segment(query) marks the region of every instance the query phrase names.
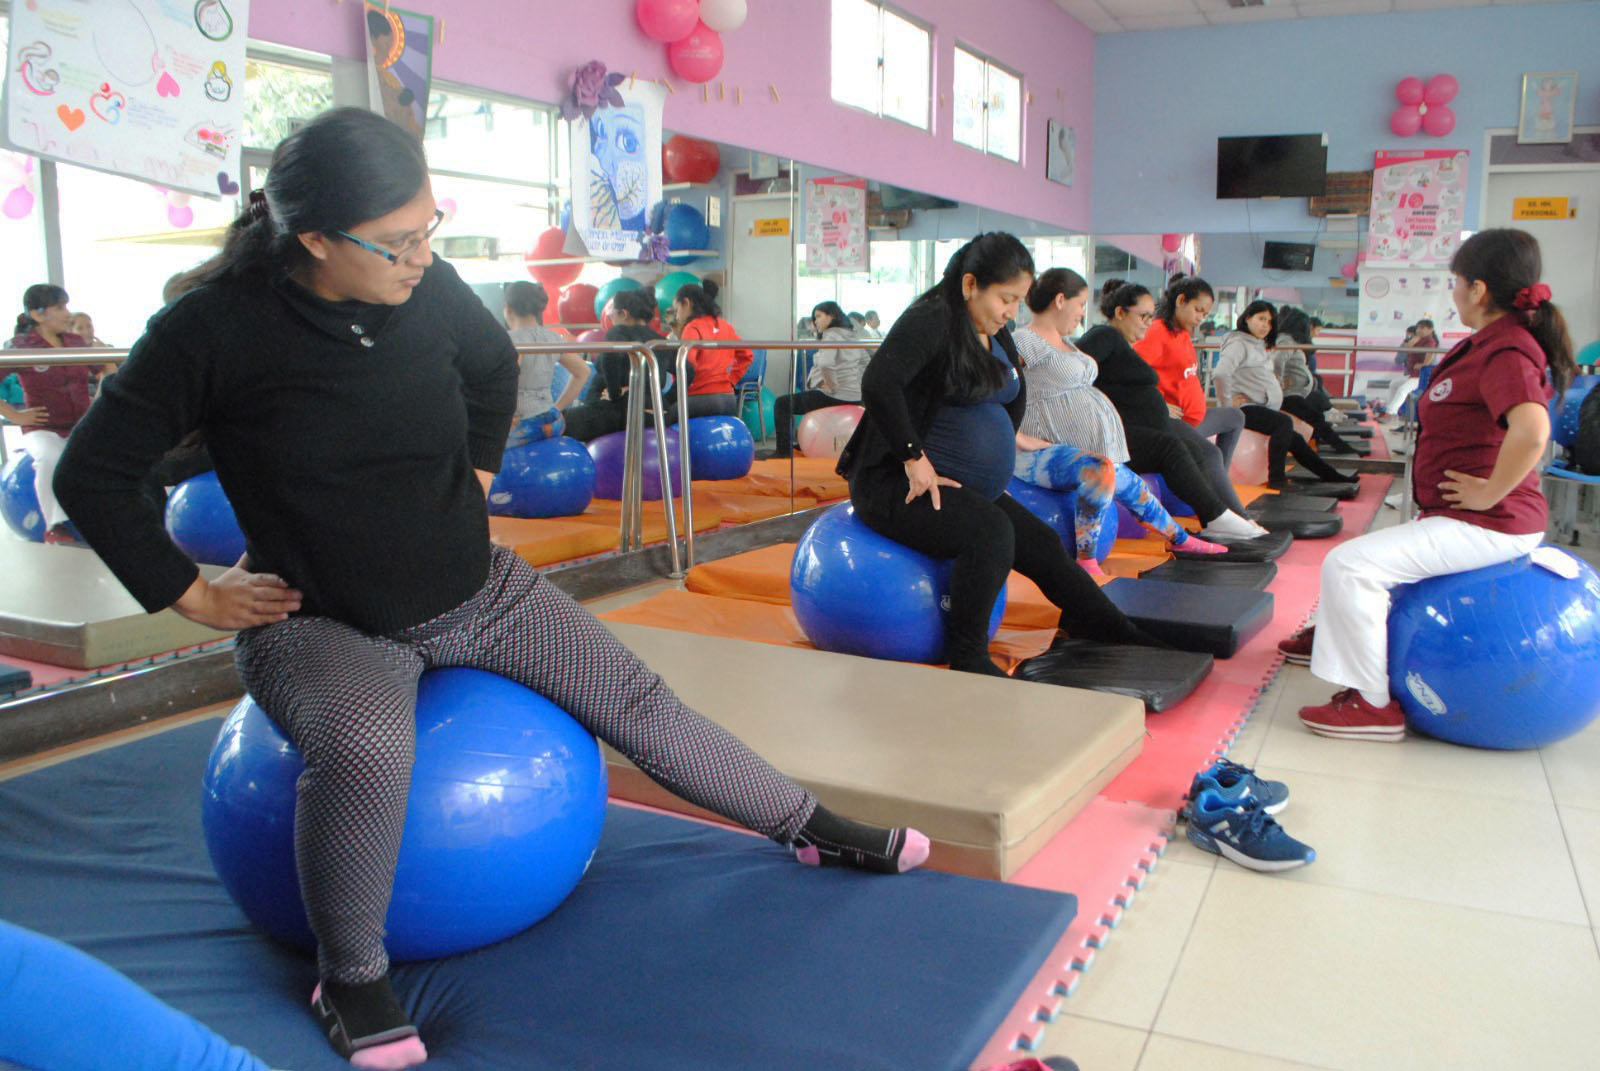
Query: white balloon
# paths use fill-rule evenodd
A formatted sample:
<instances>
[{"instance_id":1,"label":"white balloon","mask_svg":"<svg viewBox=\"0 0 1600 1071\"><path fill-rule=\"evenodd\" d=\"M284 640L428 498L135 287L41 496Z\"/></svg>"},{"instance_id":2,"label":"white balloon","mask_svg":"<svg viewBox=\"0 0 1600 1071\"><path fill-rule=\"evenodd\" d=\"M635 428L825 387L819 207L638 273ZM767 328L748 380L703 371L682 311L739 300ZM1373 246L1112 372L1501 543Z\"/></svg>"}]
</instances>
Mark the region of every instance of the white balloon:
<instances>
[{"instance_id":1,"label":"white balloon","mask_svg":"<svg viewBox=\"0 0 1600 1071\"><path fill-rule=\"evenodd\" d=\"M747 16L747 0L701 0L700 9L700 19L707 27L720 33L735 30L744 24Z\"/></svg>"}]
</instances>

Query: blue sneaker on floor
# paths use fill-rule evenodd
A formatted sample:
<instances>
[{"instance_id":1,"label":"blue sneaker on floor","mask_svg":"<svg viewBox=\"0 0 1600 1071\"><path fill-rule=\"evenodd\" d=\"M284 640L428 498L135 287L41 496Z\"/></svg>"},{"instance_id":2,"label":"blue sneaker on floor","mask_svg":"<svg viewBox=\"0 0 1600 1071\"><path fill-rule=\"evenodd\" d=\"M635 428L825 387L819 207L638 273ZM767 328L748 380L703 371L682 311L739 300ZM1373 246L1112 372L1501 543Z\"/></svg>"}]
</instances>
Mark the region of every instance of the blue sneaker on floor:
<instances>
[{"instance_id":1,"label":"blue sneaker on floor","mask_svg":"<svg viewBox=\"0 0 1600 1071\"><path fill-rule=\"evenodd\" d=\"M1222 759L1196 774L1187 793L1188 800L1193 802L1203 790L1210 788L1226 799L1237 803L1249 797L1258 800L1269 815L1275 815L1285 808L1290 798L1289 788L1285 783L1261 778L1250 768L1226 759ZM1179 818L1187 818L1191 806L1186 803Z\"/></svg>"},{"instance_id":2,"label":"blue sneaker on floor","mask_svg":"<svg viewBox=\"0 0 1600 1071\"><path fill-rule=\"evenodd\" d=\"M1229 800L1210 788L1202 790L1192 803L1187 830L1188 839L1202 849L1217 854L1249 869L1265 872L1275 872L1310 864L1316 857L1313 849L1289 836L1265 810L1259 800L1247 797L1241 801Z\"/></svg>"}]
</instances>

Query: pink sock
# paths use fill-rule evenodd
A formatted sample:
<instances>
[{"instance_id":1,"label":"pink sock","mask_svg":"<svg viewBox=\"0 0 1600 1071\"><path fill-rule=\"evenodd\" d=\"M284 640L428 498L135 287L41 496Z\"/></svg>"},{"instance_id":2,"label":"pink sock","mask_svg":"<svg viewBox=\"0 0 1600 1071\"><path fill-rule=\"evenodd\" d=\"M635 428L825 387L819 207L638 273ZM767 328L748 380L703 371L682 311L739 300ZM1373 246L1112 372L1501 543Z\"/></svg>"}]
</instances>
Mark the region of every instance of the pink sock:
<instances>
[{"instance_id":1,"label":"pink sock","mask_svg":"<svg viewBox=\"0 0 1600 1071\"><path fill-rule=\"evenodd\" d=\"M1187 553L1217 555L1228 553L1228 547L1206 541L1193 534L1189 534L1187 538L1181 543L1172 543L1172 549Z\"/></svg>"},{"instance_id":2,"label":"pink sock","mask_svg":"<svg viewBox=\"0 0 1600 1071\"><path fill-rule=\"evenodd\" d=\"M1078 563L1085 572L1091 576L1107 576L1097 559L1091 558L1085 559L1079 559Z\"/></svg>"}]
</instances>

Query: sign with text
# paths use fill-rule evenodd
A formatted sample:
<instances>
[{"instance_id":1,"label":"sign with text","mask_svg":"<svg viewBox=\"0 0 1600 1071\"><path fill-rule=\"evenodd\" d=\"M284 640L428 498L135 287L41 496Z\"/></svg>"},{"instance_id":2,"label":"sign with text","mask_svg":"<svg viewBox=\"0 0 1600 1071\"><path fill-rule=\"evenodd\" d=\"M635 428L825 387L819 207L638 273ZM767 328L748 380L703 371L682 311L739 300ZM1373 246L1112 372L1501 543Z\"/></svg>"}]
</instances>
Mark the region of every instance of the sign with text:
<instances>
[{"instance_id":1,"label":"sign with text","mask_svg":"<svg viewBox=\"0 0 1600 1071\"><path fill-rule=\"evenodd\" d=\"M1513 199L1512 220L1517 221L1556 221L1577 219L1577 204L1576 199L1564 197L1523 197Z\"/></svg>"},{"instance_id":2,"label":"sign with text","mask_svg":"<svg viewBox=\"0 0 1600 1071\"><path fill-rule=\"evenodd\" d=\"M791 224L788 218L755 219L752 226L752 235L756 237L771 237L788 236L791 232Z\"/></svg>"},{"instance_id":3,"label":"sign with text","mask_svg":"<svg viewBox=\"0 0 1600 1071\"><path fill-rule=\"evenodd\" d=\"M1429 268L1447 266L1460 243L1468 176L1468 152L1443 149L1379 151L1375 156L1366 265L1373 267Z\"/></svg>"}]
</instances>

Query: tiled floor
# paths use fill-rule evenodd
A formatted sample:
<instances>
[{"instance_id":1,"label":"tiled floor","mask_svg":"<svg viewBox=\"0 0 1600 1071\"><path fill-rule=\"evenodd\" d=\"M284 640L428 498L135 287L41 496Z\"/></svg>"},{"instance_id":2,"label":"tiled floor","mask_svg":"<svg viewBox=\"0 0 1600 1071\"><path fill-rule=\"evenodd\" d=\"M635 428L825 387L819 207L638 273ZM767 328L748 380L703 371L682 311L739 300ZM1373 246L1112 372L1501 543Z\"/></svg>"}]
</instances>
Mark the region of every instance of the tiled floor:
<instances>
[{"instance_id":1,"label":"tiled floor","mask_svg":"<svg viewBox=\"0 0 1600 1071\"><path fill-rule=\"evenodd\" d=\"M1296 710L1331 691L1303 668L1286 665L1233 747L1233 757L1291 785L1292 801L1280 817L1287 831L1315 846L1319 859L1309 867L1279 875L1254 874L1193 848L1179 836L1044 1040L1046 1054L1070 1055L1086 1071L1134 1069L1431 1068L1600 1068L1600 725L1540 752L1490 753L1410 737L1402 745L1337 741L1311 736L1297 723ZM1600 539L1585 533L1589 560ZM1378 523L1395 522L1397 511L1383 510Z\"/></svg>"}]
</instances>

